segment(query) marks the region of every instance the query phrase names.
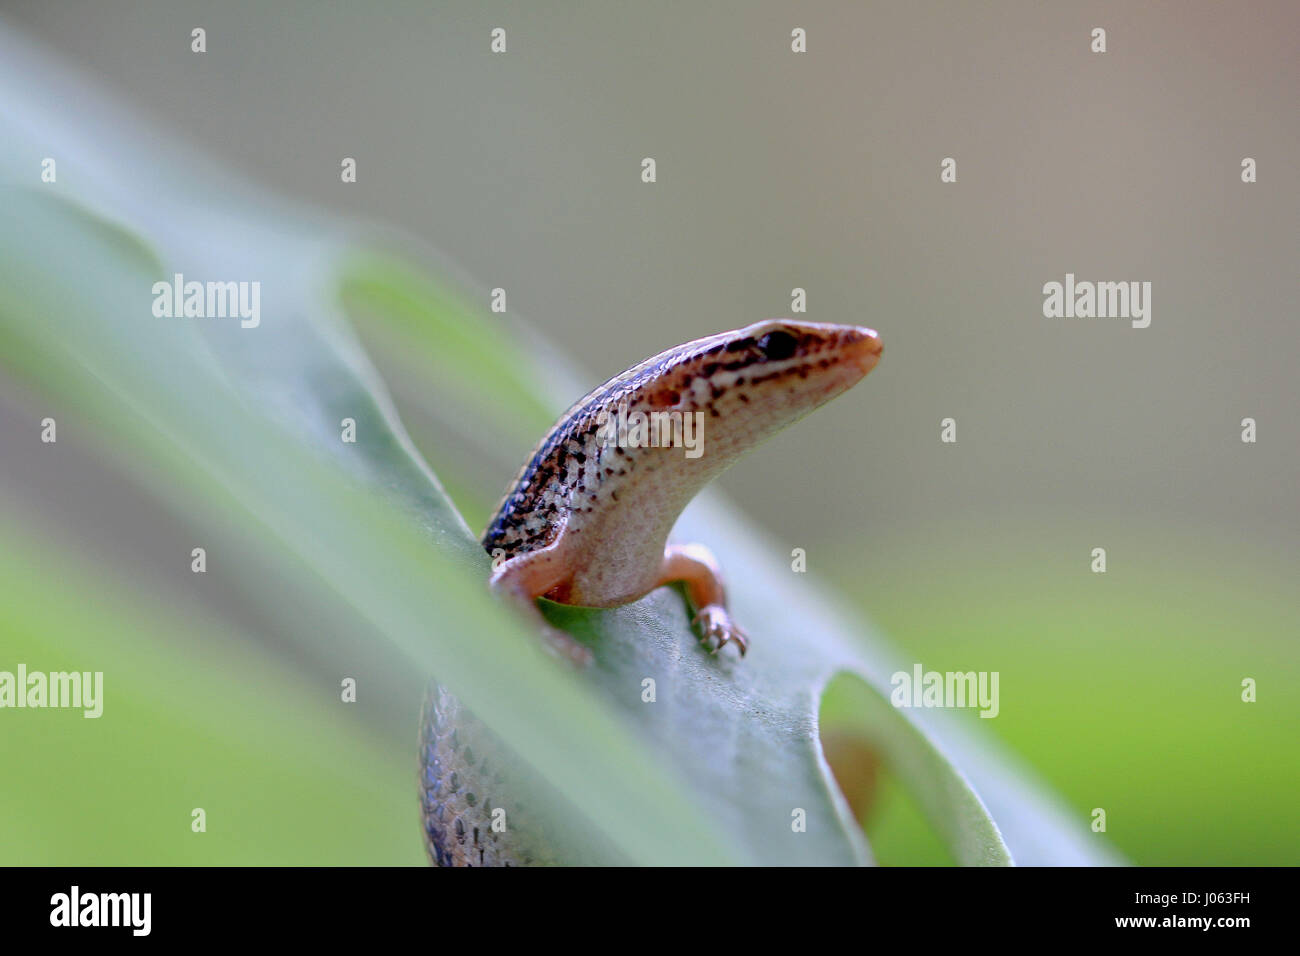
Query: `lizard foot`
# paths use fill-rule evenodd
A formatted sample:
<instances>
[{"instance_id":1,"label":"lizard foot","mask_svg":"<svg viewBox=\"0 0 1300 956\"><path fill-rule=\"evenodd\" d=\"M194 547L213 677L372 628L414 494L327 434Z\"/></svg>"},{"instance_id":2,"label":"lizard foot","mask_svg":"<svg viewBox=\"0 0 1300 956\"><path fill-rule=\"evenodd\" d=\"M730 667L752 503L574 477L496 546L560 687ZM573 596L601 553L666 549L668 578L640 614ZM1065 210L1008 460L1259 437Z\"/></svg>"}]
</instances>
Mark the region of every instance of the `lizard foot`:
<instances>
[{"instance_id":1,"label":"lizard foot","mask_svg":"<svg viewBox=\"0 0 1300 956\"><path fill-rule=\"evenodd\" d=\"M710 604L700 609L691 623L700 625L701 641L706 644L716 643L711 647L714 654L729 642L735 642L743 657L748 647L748 636L731 618L725 607L719 604Z\"/></svg>"}]
</instances>

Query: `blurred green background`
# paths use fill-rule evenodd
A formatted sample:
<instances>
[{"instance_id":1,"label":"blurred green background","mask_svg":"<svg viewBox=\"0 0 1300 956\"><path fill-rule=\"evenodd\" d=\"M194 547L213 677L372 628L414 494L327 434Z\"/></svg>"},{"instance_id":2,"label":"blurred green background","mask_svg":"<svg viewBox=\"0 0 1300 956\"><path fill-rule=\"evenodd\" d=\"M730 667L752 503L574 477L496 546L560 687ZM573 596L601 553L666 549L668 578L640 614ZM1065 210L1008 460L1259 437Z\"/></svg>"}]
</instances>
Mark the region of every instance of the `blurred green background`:
<instances>
[{"instance_id":1,"label":"blurred green background","mask_svg":"<svg viewBox=\"0 0 1300 956\"><path fill-rule=\"evenodd\" d=\"M4 19L172 136L287 200L308 202L350 222L396 227L450 256L446 272L480 294L493 287L595 384L655 350L789 310L791 288L808 289L809 319L870 324L882 333L886 356L860 389L762 448L720 484L785 549L806 548L811 576L848 594L903 655L936 670L999 670L1001 715L975 723L1010 746L1086 821L1093 806L1108 810L1108 840L1135 864L1300 863L1300 831L1295 826L1300 616L1300 392L1294 298L1300 202L1287 164L1297 152L1295 10L1292 4L1069 5L851 4L408 4L327 8L305 2L54 4L9 0ZM43 414L39 369L7 367L0 385L3 658L80 666L94 654L146 661L177 699L229 683L228 705L182 725L150 714L150 694L122 695L129 722L45 721L37 734L0 734L0 757L26 774L3 784L1 862L421 862L411 765L396 739L410 701L396 696L349 726L317 692L283 620L271 627L239 592L203 592L157 545L183 549L202 500L166 507L88 430L64 429L58 466L12 450ZM431 406L415 349L438 349L438 338L393 331L352 312L409 428L476 532L541 428L480 437L457 433L446 408ZM1041 285L1064 276L1153 282L1153 325L1043 319ZM241 838L188 846L142 825L164 811L143 796L192 790L253 823ZM884 863L947 861L903 789L887 778L867 831ZM140 143L139 187L169 164L170 140ZM509 53L488 53L488 30L507 28ZM358 158L358 183L339 183L340 157ZM1088 52L1091 27L1108 29L1109 53ZM958 419L958 444L939 443L939 419ZM791 27L808 29L809 53L789 53ZM939 160L957 158L958 183L939 184ZM1260 182L1239 182L1241 157L1257 158ZM659 182L639 182L641 157L657 158ZM1241 444L1239 421L1259 420L1259 443ZM191 27L208 30L208 53L189 52ZM1090 550L1107 548L1108 573L1090 573ZM1258 703L1240 703L1242 678L1259 681ZM76 126L80 104L66 99L58 119Z\"/></svg>"}]
</instances>

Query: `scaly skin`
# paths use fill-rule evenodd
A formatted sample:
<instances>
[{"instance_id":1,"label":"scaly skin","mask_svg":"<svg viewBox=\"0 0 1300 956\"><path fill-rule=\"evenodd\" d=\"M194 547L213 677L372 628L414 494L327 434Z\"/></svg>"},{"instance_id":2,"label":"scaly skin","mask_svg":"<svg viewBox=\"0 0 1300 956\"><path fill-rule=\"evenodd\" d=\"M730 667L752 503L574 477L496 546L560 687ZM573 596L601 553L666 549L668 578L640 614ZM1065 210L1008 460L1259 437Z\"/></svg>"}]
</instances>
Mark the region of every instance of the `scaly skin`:
<instances>
[{"instance_id":1,"label":"scaly skin","mask_svg":"<svg viewBox=\"0 0 1300 956\"><path fill-rule=\"evenodd\" d=\"M536 603L538 596L569 604L607 608L635 601L661 585L683 581L704 641L715 651L733 641L744 654L749 639L730 617L716 561L701 545L667 545L668 535L682 510L705 484L754 446L857 383L878 361L882 347L874 331L860 327L784 320L770 320L673 347L609 380L569 409L538 446L502 500L482 539L495 562L490 585L531 620L554 652L583 666L591 656L587 649L545 621ZM501 798L509 787L497 776L516 763L479 728L477 748L459 739L469 719L446 691L436 687L426 713L421 747L425 827L431 858L440 865L507 865L555 860L542 835L519 830L509 809L507 834L492 833L488 799ZM623 405L627 418L661 412L703 415L700 456L690 458L682 447L623 447L605 440Z\"/></svg>"}]
</instances>

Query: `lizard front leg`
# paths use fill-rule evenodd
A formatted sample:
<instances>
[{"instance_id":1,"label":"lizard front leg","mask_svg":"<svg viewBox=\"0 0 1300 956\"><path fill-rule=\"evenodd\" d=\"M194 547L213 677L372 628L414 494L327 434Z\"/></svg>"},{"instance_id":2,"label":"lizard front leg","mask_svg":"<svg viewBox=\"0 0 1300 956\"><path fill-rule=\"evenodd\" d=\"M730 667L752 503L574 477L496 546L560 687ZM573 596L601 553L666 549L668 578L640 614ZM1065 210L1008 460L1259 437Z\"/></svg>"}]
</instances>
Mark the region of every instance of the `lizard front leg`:
<instances>
[{"instance_id":1,"label":"lizard front leg","mask_svg":"<svg viewBox=\"0 0 1300 956\"><path fill-rule=\"evenodd\" d=\"M748 649L748 638L744 631L734 622L726 608L725 593L718 564L709 550L701 544L671 545L666 547L657 586L679 581L684 583L689 601L696 613L691 623L700 623L701 639L706 643L716 640L713 653L734 640L743 656Z\"/></svg>"},{"instance_id":2,"label":"lizard front leg","mask_svg":"<svg viewBox=\"0 0 1300 956\"><path fill-rule=\"evenodd\" d=\"M504 598L540 630L549 650L581 667L591 663L592 652L563 631L550 625L535 601L568 581L573 576L568 560L565 530L562 526L552 542L543 548L518 554L506 560L493 571L489 583L493 592Z\"/></svg>"}]
</instances>

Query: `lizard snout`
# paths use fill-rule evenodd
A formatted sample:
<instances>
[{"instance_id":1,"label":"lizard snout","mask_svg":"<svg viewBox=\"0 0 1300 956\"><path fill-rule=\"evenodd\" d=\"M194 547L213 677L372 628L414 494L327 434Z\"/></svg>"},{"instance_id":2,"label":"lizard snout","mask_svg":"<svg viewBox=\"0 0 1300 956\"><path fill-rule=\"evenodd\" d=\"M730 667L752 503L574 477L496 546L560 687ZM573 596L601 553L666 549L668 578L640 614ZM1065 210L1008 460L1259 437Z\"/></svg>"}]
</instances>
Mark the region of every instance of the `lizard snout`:
<instances>
[{"instance_id":1,"label":"lizard snout","mask_svg":"<svg viewBox=\"0 0 1300 956\"><path fill-rule=\"evenodd\" d=\"M852 327L845 333L842 347L846 360L857 366L863 375L871 371L878 362L883 350L883 344L875 330L863 327Z\"/></svg>"}]
</instances>

